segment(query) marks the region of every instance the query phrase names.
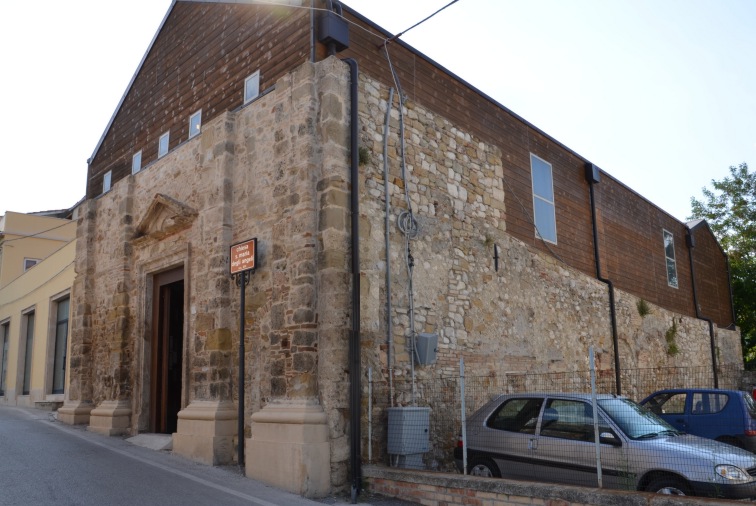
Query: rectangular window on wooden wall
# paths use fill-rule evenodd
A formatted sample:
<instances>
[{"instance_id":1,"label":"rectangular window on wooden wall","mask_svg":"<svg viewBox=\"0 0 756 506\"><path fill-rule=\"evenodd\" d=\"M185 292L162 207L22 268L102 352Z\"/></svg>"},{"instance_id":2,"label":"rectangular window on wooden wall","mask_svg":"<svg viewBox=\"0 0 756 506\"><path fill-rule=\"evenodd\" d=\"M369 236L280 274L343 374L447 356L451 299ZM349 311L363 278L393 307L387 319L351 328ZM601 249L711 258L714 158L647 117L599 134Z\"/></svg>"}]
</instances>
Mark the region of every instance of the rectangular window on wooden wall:
<instances>
[{"instance_id":1,"label":"rectangular window on wooden wall","mask_svg":"<svg viewBox=\"0 0 756 506\"><path fill-rule=\"evenodd\" d=\"M141 150L139 151L133 155L132 160L132 174L134 174L138 173L141 169L142 159L142 152Z\"/></svg>"},{"instance_id":2,"label":"rectangular window on wooden wall","mask_svg":"<svg viewBox=\"0 0 756 506\"><path fill-rule=\"evenodd\" d=\"M668 285L675 288L678 288L678 280L677 276L673 234L663 229L663 235L667 275Z\"/></svg>"},{"instance_id":3,"label":"rectangular window on wooden wall","mask_svg":"<svg viewBox=\"0 0 756 506\"><path fill-rule=\"evenodd\" d=\"M5 395L5 390L7 371L7 358L9 342L10 322L7 322L0 325L0 395Z\"/></svg>"},{"instance_id":4,"label":"rectangular window on wooden wall","mask_svg":"<svg viewBox=\"0 0 756 506\"><path fill-rule=\"evenodd\" d=\"M64 393L65 377L65 365L67 344L70 300L71 298L67 297L56 302L56 324L54 354L52 379L53 377L52 393L57 394Z\"/></svg>"},{"instance_id":5,"label":"rectangular window on wooden wall","mask_svg":"<svg viewBox=\"0 0 756 506\"><path fill-rule=\"evenodd\" d=\"M535 155L531 153L531 168L533 192L533 203L535 227L536 236L548 242L556 244L557 238L553 184L552 165Z\"/></svg>"},{"instance_id":6,"label":"rectangular window on wooden wall","mask_svg":"<svg viewBox=\"0 0 756 506\"><path fill-rule=\"evenodd\" d=\"M33 342L35 321L35 312L31 312L24 315L26 326L24 364L22 390L22 395L29 395L30 391L30 387L32 363Z\"/></svg>"},{"instance_id":7,"label":"rectangular window on wooden wall","mask_svg":"<svg viewBox=\"0 0 756 506\"><path fill-rule=\"evenodd\" d=\"M103 187L102 192L105 193L111 190L111 183L112 173L113 172L109 171L104 175L103 180Z\"/></svg>"},{"instance_id":8,"label":"rectangular window on wooden wall","mask_svg":"<svg viewBox=\"0 0 756 506\"><path fill-rule=\"evenodd\" d=\"M260 74L259 70L254 73L246 78L244 82L244 104L245 104L255 99L259 94L259 86Z\"/></svg>"},{"instance_id":9,"label":"rectangular window on wooden wall","mask_svg":"<svg viewBox=\"0 0 756 506\"><path fill-rule=\"evenodd\" d=\"M164 156L168 153L169 147L169 138L170 132L166 132L159 137L158 153L158 159Z\"/></svg>"},{"instance_id":10,"label":"rectangular window on wooden wall","mask_svg":"<svg viewBox=\"0 0 756 506\"><path fill-rule=\"evenodd\" d=\"M201 129L201 115L202 111L200 110L194 113L190 116L189 123L189 139L193 138L200 133Z\"/></svg>"}]
</instances>

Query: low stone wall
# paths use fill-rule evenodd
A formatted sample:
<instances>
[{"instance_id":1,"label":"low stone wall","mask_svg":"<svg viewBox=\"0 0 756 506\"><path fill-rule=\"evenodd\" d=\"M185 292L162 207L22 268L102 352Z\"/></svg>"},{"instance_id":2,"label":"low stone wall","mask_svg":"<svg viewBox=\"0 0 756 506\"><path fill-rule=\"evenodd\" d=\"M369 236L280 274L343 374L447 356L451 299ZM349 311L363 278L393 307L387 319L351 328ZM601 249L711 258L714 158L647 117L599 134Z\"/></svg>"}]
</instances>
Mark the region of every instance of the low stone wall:
<instances>
[{"instance_id":1,"label":"low stone wall","mask_svg":"<svg viewBox=\"0 0 756 506\"><path fill-rule=\"evenodd\" d=\"M401 470L377 466L362 466L363 475L371 492L386 496L400 498L428 506L479 506L522 505L566 506L611 505L636 506L644 505L663 506L734 504L739 502L729 500L671 496L646 493L596 489L465 476L454 474Z\"/></svg>"}]
</instances>

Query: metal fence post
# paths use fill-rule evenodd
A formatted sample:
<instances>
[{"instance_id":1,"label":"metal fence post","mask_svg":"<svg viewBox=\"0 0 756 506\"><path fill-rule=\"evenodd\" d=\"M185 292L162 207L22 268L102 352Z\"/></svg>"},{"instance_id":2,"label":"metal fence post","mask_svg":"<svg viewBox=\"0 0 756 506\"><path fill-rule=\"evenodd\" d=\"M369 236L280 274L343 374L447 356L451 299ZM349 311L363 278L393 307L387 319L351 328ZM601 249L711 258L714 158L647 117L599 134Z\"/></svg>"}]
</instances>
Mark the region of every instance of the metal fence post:
<instances>
[{"instance_id":1,"label":"metal fence post","mask_svg":"<svg viewBox=\"0 0 756 506\"><path fill-rule=\"evenodd\" d=\"M372 378L372 367L368 369L368 434L368 462L372 464L372 385L373 387Z\"/></svg>"},{"instance_id":2,"label":"metal fence post","mask_svg":"<svg viewBox=\"0 0 756 506\"><path fill-rule=\"evenodd\" d=\"M460 358L460 384L461 406L461 428L463 448L462 447L463 459L463 474L467 476L467 449L466 426L465 392L464 358Z\"/></svg>"},{"instance_id":3,"label":"metal fence post","mask_svg":"<svg viewBox=\"0 0 756 506\"><path fill-rule=\"evenodd\" d=\"M596 394L596 376L594 356L594 350L593 346L590 346L589 351L589 361L591 384L591 395L593 416L594 434L594 440L596 456L596 463L598 488L602 488L602 472L600 446L600 439L598 421L598 416Z\"/></svg>"}]
</instances>

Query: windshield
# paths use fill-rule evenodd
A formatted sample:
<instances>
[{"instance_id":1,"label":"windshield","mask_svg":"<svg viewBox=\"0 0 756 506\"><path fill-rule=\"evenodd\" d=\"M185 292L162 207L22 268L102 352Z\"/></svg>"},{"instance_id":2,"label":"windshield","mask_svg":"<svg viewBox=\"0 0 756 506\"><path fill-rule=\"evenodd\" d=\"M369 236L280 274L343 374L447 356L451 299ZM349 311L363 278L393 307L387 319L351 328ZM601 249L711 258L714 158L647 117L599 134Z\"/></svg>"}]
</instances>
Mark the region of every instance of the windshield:
<instances>
[{"instance_id":1,"label":"windshield","mask_svg":"<svg viewBox=\"0 0 756 506\"><path fill-rule=\"evenodd\" d=\"M638 405L629 399L616 398L599 400L598 404L629 438L634 439L641 439L655 437L661 435L679 434L680 433L666 422L650 411Z\"/></svg>"}]
</instances>

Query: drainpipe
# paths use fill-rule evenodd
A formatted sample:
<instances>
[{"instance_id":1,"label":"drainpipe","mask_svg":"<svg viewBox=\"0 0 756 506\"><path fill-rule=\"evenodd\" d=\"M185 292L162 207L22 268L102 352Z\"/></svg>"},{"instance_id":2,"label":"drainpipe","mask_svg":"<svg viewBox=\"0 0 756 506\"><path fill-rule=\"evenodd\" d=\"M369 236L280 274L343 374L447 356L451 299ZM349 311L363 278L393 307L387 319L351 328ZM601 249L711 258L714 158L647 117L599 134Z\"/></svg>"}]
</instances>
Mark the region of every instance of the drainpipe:
<instances>
[{"instance_id":1,"label":"drainpipe","mask_svg":"<svg viewBox=\"0 0 756 506\"><path fill-rule=\"evenodd\" d=\"M715 336L713 322L710 318L703 316L700 311L698 301L695 272L693 257L693 250L695 246L695 241L690 227L687 227L686 241L688 248L692 288L693 299L696 317L708 323L710 340L710 347L714 388L719 388L718 383L717 362L716 357Z\"/></svg>"},{"instance_id":2,"label":"drainpipe","mask_svg":"<svg viewBox=\"0 0 756 506\"><path fill-rule=\"evenodd\" d=\"M360 274L359 251L359 196L358 192L359 176L358 111L358 69L357 62L351 58L342 59L350 68L350 145L351 165L350 169L351 197L352 299L352 328L350 332L349 351L350 399L350 440L351 496L354 504L361 490L361 435L360 431L361 411L361 380L360 345Z\"/></svg>"},{"instance_id":3,"label":"drainpipe","mask_svg":"<svg viewBox=\"0 0 756 506\"><path fill-rule=\"evenodd\" d=\"M618 337L616 318L616 313L614 287L611 280L602 277L601 272L600 254L598 242L598 235L594 188L594 184L600 182L600 172L597 166L590 163L585 163L585 173L586 179L589 184L592 227L594 247L594 254L596 270L596 278L608 286L612 336L614 352L614 360L616 391L617 395L621 395L621 376Z\"/></svg>"}]
</instances>

